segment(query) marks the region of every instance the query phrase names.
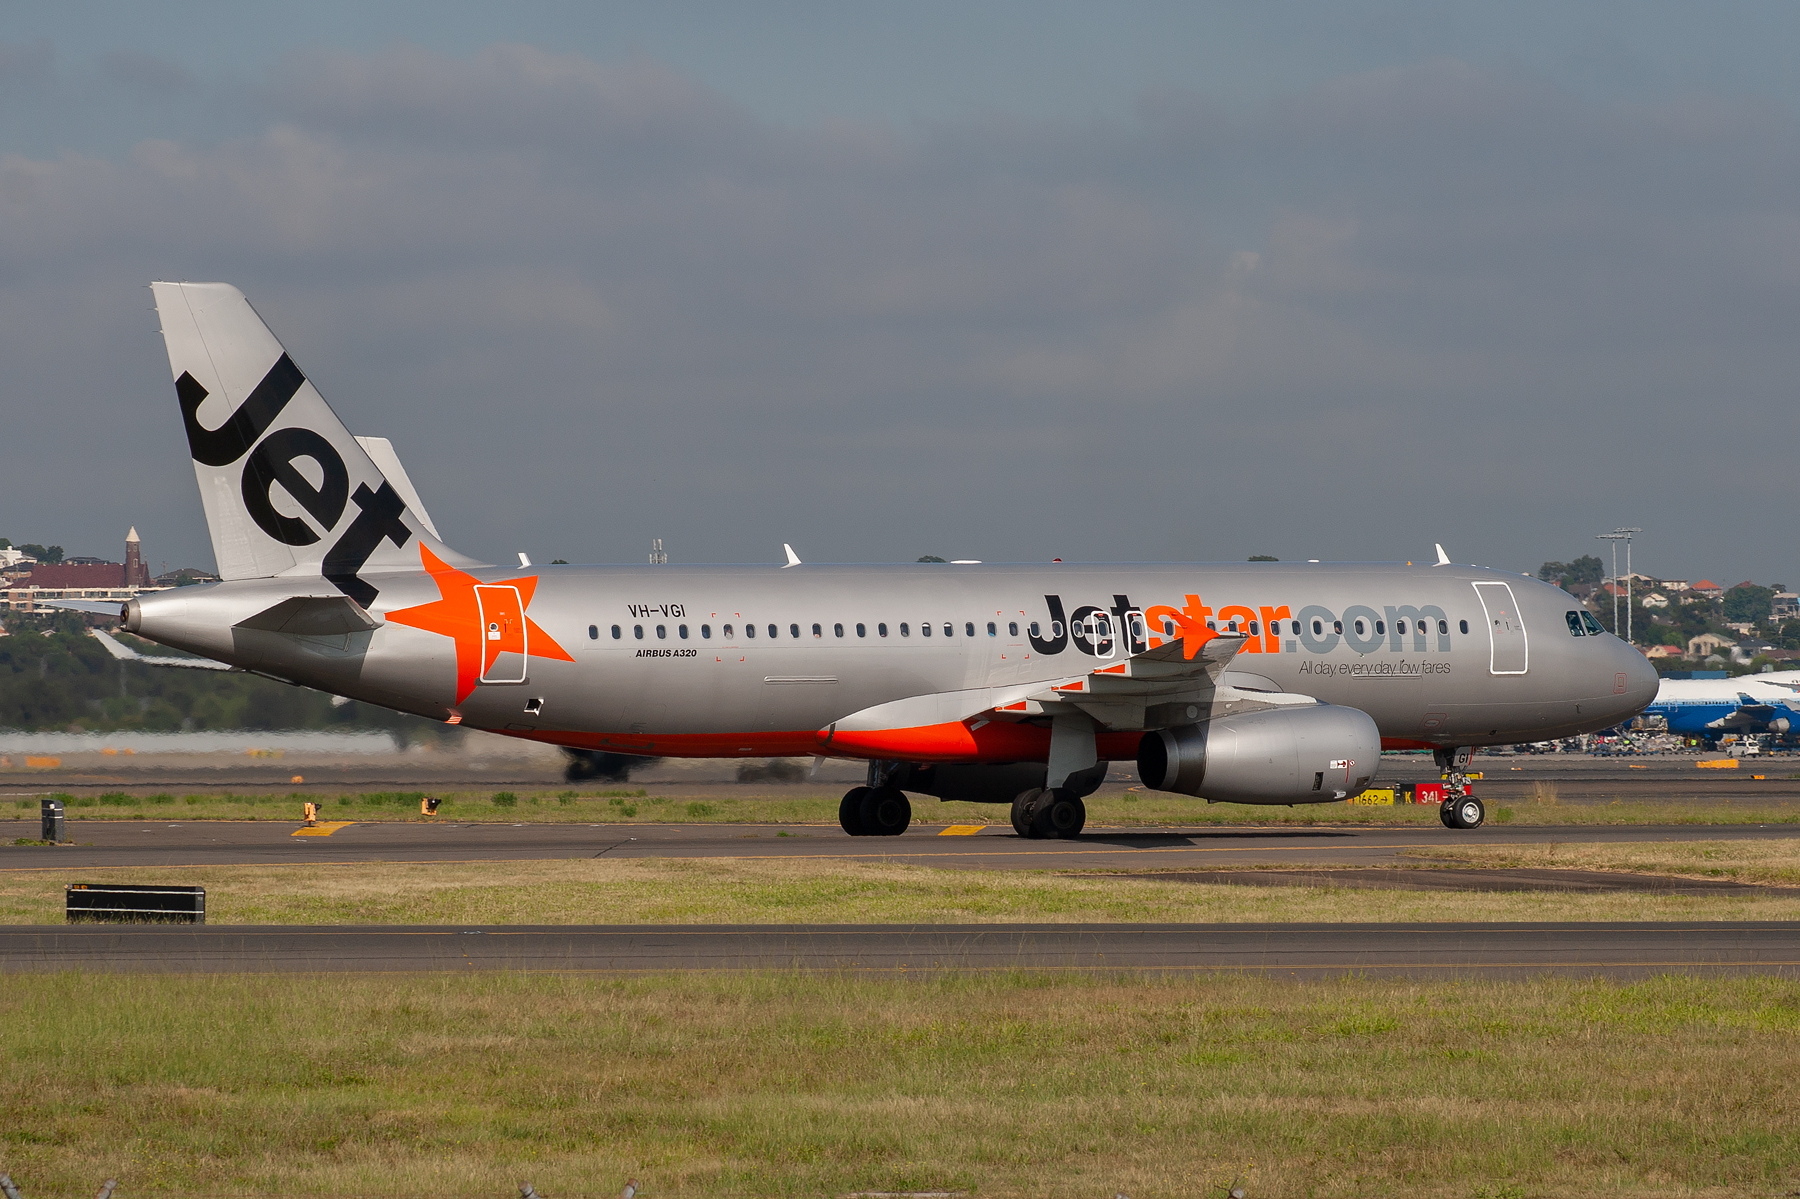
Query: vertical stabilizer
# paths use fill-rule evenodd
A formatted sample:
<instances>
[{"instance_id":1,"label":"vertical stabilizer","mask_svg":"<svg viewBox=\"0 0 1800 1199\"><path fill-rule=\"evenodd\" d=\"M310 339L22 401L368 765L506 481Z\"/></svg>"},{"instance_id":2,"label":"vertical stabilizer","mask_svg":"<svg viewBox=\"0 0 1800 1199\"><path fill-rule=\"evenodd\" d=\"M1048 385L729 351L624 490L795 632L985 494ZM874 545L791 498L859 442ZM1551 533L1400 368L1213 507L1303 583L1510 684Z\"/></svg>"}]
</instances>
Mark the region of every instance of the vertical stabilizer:
<instances>
[{"instance_id":1,"label":"vertical stabilizer","mask_svg":"<svg viewBox=\"0 0 1800 1199\"><path fill-rule=\"evenodd\" d=\"M388 448L405 490L396 485L331 410L239 290L225 283L152 283L152 287L221 578L320 576L367 608L380 590L368 577L386 571L419 569L421 543L446 561L467 561L447 549L416 507L416 494Z\"/></svg>"}]
</instances>

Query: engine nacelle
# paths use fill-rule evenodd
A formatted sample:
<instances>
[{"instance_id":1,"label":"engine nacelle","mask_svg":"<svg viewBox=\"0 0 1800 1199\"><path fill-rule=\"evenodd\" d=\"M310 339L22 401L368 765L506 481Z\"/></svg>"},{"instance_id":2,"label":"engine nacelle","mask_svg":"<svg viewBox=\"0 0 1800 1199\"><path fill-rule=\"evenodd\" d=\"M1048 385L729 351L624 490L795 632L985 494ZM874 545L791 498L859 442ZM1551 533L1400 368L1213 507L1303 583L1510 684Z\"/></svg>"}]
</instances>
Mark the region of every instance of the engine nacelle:
<instances>
[{"instance_id":1,"label":"engine nacelle","mask_svg":"<svg viewBox=\"0 0 1800 1199\"><path fill-rule=\"evenodd\" d=\"M1375 775L1380 753L1380 732L1371 717L1358 709L1328 705L1228 715L1205 723L1149 732L1141 739L1138 758L1140 778L1150 788L1202 797L1212 801L1254 804L1293 804L1341 801L1363 791Z\"/></svg>"}]
</instances>

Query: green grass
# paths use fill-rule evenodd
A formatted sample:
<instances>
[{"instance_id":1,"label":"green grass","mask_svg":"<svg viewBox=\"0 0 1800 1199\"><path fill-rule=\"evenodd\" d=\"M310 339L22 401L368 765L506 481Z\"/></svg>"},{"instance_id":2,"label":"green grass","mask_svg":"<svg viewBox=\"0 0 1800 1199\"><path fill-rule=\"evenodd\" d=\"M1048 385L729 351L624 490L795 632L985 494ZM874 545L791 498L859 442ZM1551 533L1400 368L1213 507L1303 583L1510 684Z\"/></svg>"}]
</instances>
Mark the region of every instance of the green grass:
<instances>
[{"instance_id":1,"label":"green grass","mask_svg":"<svg viewBox=\"0 0 1800 1199\"><path fill-rule=\"evenodd\" d=\"M1781 1195L1800 1185L1800 1092L1791 1079L1800 985L1776 979L1483 983L1036 974L910 977L767 973L618 978L486 974L418 976L11 976L0 994L0 1153L25 1195L85 1194L110 1175L127 1195L510 1195L527 1179L545 1196L616 1195L628 1176L655 1196L829 1196L868 1190L964 1190L976 1196L1218 1195L1240 1177L1251 1195L1584 1196Z\"/></svg>"},{"instance_id":2,"label":"green grass","mask_svg":"<svg viewBox=\"0 0 1800 1199\"><path fill-rule=\"evenodd\" d=\"M715 788L670 787L668 795L637 788L573 791L439 791L439 818L459 821L836 824L841 793L799 787ZM183 796L121 792L62 796L68 819L233 819L299 821L304 802L318 802L332 819L383 820L419 819L420 791L328 794L295 791L287 794L196 793ZM1091 827L1267 825L1430 825L1439 821L1435 806L1309 805L1295 808L1216 804L1175 795L1105 791L1086 800ZM1492 822L1517 826L1639 824L1800 823L1800 803L1739 798L1645 802L1534 802L1529 795L1489 803ZM1010 823L1006 805L941 802L927 797L913 797L914 820L921 823ZM40 798L14 799L14 819L34 819Z\"/></svg>"},{"instance_id":3,"label":"green grass","mask_svg":"<svg viewBox=\"0 0 1800 1199\"><path fill-rule=\"evenodd\" d=\"M213 924L425 924L1109 922L1707 920L1800 920L1800 886L1746 895L1674 895L1634 892L1433 892L1329 886L1279 887L1202 885L1148 874L1075 876L1039 871L949 870L870 859L758 858L754 839L737 859L619 859L449 863L383 863L70 869L63 867L0 872L0 923L61 924L66 882L115 880L205 886ZM1786 858L1766 856L1759 841L1742 856L1708 860L1709 868L1755 870L1782 882L1796 842L1785 842ZM1680 846L1661 846L1662 860L1682 860Z\"/></svg>"}]
</instances>

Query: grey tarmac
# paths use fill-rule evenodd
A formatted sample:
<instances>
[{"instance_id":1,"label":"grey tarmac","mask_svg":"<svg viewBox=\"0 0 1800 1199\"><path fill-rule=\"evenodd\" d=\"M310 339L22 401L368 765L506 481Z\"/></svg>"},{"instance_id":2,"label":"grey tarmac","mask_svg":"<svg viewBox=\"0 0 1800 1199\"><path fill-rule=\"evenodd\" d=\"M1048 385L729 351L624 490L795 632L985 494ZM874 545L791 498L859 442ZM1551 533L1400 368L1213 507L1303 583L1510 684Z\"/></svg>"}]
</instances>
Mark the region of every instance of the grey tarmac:
<instances>
[{"instance_id":1,"label":"grey tarmac","mask_svg":"<svg viewBox=\"0 0 1800 1199\"><path fill-rule=\"evenodd\" d=\"M1400 851L1486 844L1579 844L1711 840L1760 840L1800 837L1800 824L1741 825L1488 826L1467 832L1433 826L1320 826L1090 829L1076 840L1026 840L1001 825L970 835L942 835L945 825L916 825L899 838L851 838L834 825L478 823L403 821L351 823L327 836L294 836L299 824L273 821L106 821L69 821L70 846L13 846L13 839L38 836L36 821L0 821L0 871L149 866L556 860L587 858L830 858L903 862L949 869L1018 870L1156 869L1289 864L1343 868L1418 864Z\"/></svg>"},{"instance_id":2,"label":"grey tarmac","mask_svg":"<svg viewBox=\"0 0 1800 1199\"><path fill-rule=\"evenodd\" d=\"M1667 974L1800 976L1800 922L1704 922L1698 923L1221 924L1034 925L440 927L258 926L15 927L0 929L0 972L76 970L172 973L307 972L464 972L478 970L636 974L672 971L773 969L880 973L1019 970L1107 972L1236 972L1309 978L1349 975L1508 978L1552 975L1625 979Z\"/></svg>"}]
</instances>

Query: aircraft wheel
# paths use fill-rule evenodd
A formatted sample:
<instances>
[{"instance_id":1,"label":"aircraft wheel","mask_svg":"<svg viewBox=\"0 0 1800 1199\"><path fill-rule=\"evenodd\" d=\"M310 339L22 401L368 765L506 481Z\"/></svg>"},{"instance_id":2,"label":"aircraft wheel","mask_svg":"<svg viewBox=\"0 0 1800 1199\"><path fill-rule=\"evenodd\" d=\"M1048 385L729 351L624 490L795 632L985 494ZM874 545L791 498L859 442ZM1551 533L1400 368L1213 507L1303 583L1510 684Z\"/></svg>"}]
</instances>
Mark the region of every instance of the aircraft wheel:
<instances>
[{"instance_id":1,"label":"aircraft wheel","mask_svg":"<svg viewBox=\"0 0 1800 1199\"><path fill-rule=\"evenodd\" d=\"M1472 829L1480 827L1484 820L1485 812L1482 802L1473 796L1465 796L1453 801L1457 828Z\"/></svg>"},{"instance_id":2,"label":"aircraft wheel","mask_svg":"<svg viewBox=\"0 0 1800 1199\"><path fill-rule=\"evenodd\" d=\"M1455 810L1453 802L1446 800L1439 805L1440 822L1447 828L1454 828L1458 827L1455 820Z\"/></svg>"},{"instance_id":3,"label":"aircraft wheel","mask_svg":"<svg viewBox=\"0 0 1800 1199\"><path fill-rule=\"evenodd\" d=\"M1031 788L1021 792L1013 799L1011 807L1011 822L1016 834L1021 837L1031 838L1037 835L1031 830L1035 807L1039 799L1045 792L1040 788Z\"/></svg>"},{"instance_id":4,"label":"aircraft wheel","mask_svg":"<svg viewBox=\"0 0 1800 1199\"><path fill-rule=\"evenodd\" d=\"M898 836L905 832L910 823L912 813L910 803L903 792L893 786L869 790L862 798L859 809L859 821L865 835L878 836Z\"/></svg>"},{"instance_id":5,"label":"aircraft wheel","mask_svg":"<svg viewBox=\"0 0 1800 1199\"><path fill-rule=\"evenodd\" d=\"M871 789L865 786L859 786L846 793L840 804L839 816L840 824L846 833L852 836L866 835L861 817L861 808L864 799L871 793Z\"/></svg>"},{"instance_id":6,"label":"aircraft wheel","mask_svg":"<svg viewBox=\"0 0 1800 1199\"><path fill-rule=\"evenodd\" d=\"M1085 806L1081 799L1064 788L1043 792L1035 807L1031 823L1032 834L1040 838L1055 838L1070 839L1078 836L1085 824Z\"/></svg>"}]
</instances>

